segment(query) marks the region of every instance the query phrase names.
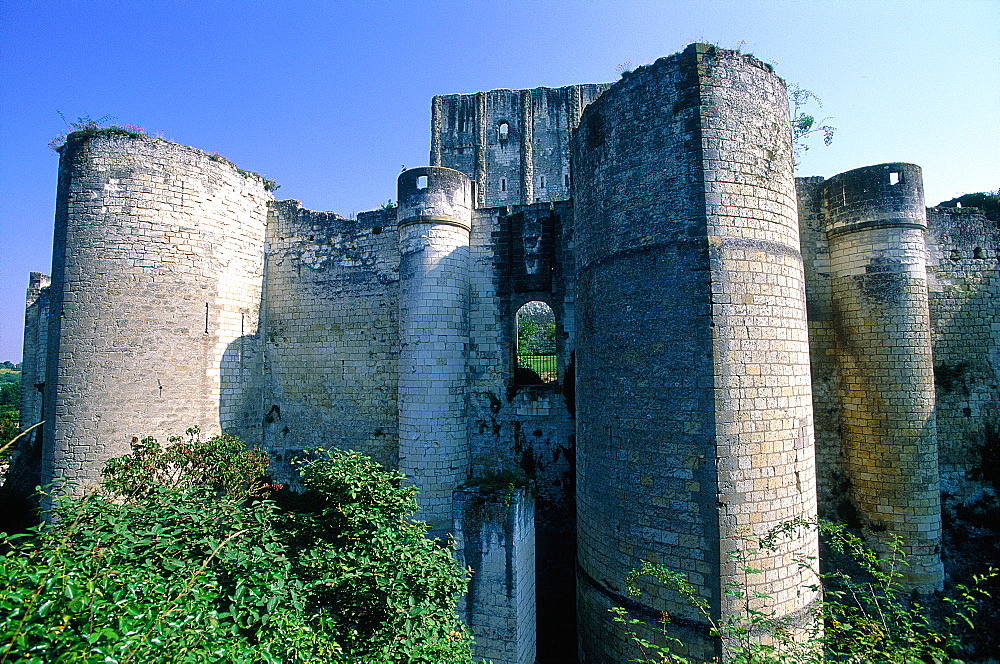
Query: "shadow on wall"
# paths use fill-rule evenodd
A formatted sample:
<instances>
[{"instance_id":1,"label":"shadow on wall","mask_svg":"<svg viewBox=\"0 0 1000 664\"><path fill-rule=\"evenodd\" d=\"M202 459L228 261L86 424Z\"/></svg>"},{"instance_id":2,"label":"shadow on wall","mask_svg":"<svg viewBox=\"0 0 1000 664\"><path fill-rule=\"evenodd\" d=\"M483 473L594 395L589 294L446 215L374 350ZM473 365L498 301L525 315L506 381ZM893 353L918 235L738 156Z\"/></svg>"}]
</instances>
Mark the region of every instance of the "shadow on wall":
<instances>
[{"instance_id":1,"label":"shadow on wall","mask_svg":"<svg viewBox=\"0 0 1000 664\"><path fill-rule=\"evenodd\" d=\"M221 359L219 370L219 422L222 432L237 436L248 444L261 445L262 391L262 365L261 340L259 334L240 336L228 345Z\"/></svg>"}]
</instances>

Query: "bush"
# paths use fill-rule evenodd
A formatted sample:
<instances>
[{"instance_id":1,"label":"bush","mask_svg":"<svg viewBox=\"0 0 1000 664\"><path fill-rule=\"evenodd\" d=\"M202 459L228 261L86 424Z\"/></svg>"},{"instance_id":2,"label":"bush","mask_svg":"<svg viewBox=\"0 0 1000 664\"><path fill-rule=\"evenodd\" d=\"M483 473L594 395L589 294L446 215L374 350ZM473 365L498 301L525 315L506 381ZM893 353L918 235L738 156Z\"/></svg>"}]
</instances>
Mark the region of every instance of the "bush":
<instances>
[{"instance_id":1,"label":"bush","mask_svg":"<svg viewBox=\"0 0 1000 664\"><path fill-rule=\"evenodd\" d=\"M409 520L415 507L414 490L400 487L400 477L357 453L319 451L301 469L304 493L294 494L262 479L267 458L226 435L200 442L194 431L188 441L174 440L165 448L148 439L135 445L133 453L108 463L102 491L80 499L54 494L51 523L6 540L7 551L0 561L0 659L27 662L432 662L471 662L469 635L457 619L454 600L465 587L467 574L452 561L450 547L426 538L426 524Z\"/></svg>"},{"instance_id":2,"label":"bush","mask_svg":"<svg viewBox=\"0 0 1000 664\"><path fill-rule=\"evenodd\" d=\"M740 664L818 664L826 662L903 664L921 662L961 664L961 657L968 654L980 603L990 596L985 589L990 581L1000 576L1000 571L992 567L983 574L973 576L971 584L956 584L949 594L922 601L904 589L902 569L906 563L899 540L892 542L886 555L880 556L844 526L823 521L792 520L773 530L759 541L760 548L773 549L778 538L792 536L803 528L818 528L825 547L838 564L834 570L819 575L823 585L824 599L816 605L814 619L803 629L796 630L770 611L745 608L745 614L715 619L708 603L683 574L666 567L645 562L625 579L631 595L639 595L637 579L650 575L693 605L708 625L710 635L722 641L725 661ZM640 650L641 656L631 661L667 664L687 664L690 660L675 654L670 647L681 643L666 632L670 616L664 612L662 630L666 646L653 643L639 636L639 620L628 617L625 609L616 606L611 612ZM741 600L747 598L747 591L734 582L725 589L725 595ZM761 572L746 565L746 550L733 554L742 571L750 575ZM797 563L811 568L818 561L804 558ZM765 644L759 635L768 636Z\"/></svg>"}]
</instances>

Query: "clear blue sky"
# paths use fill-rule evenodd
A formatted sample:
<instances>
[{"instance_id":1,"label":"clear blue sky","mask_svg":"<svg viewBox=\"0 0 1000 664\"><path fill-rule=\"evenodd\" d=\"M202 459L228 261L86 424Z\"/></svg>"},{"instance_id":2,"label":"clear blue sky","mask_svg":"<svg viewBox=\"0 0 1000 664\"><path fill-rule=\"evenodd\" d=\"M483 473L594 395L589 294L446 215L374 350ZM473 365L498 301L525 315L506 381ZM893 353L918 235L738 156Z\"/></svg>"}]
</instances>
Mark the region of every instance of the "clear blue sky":
<instances>
[{"instance_id":1,"label":"clear blue sky","mask_svg":"<svg viewBox=\"0 0 1000 664\"><path fill-rule=\"evenodd\" d=\"M392 197L399 169L428 163L431 95L616 80L621 63L644 64L699 40L745 51L773 64L780 76L815 92L825 104L818 112L838 128L832 147L816 143L803 160L798 174L830 176L862 165L904 160L922 165L929 205L966 192L1000 189L1000 0L813 0L507 1L195 0L0 0L0 259L0 360L20 360L24 294L30 270L49 273L57 156L46 143L65 128L57 110L69 117L109 115L180 143L223 154L241 167L262 173L282 184L277 197L299 199L307 208L350 213L374 208Z\"/></svg>"}]
</instances>

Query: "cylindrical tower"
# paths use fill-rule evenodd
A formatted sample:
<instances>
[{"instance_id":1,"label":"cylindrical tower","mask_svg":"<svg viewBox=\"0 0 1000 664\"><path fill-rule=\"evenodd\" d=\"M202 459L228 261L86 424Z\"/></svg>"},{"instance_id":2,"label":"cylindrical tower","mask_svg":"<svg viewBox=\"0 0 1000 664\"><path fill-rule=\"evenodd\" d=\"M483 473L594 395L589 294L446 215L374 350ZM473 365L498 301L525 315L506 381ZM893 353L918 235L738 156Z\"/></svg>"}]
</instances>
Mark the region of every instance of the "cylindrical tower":
<instances>
[{"instance_id":1,"label":"cylindrical tower","mask_svg":"<svg viewBox=\"0 0 1000 664\"><path fill-rule=\"evenodd\" d=\"M452 529L452 492L467 479L469 456L466 416L466 377L469 340L468 317L469 284L468 267L472 208L470 179L461 172L439 166L409 169L398 177L398 215L400 256L400 286L398 402L399 420L399 467L419 488L417 517L430 523L432 533L440 535Z\"/></svg>"},{"instance_id":2,"label":"cylindrical tower","mask_svg":"<svg viewBox=\"0 0 1000 664\"><path fill-rule=\"evenodd\" d=\"M258 355L254 338L261 295L264 230L270 196L261 177L240 171L225 159L163 140L132 134L103 133L91 136L73 133L61 151L54 243L46 386L43 482L64 478L77 482L79 491L98 478L105 459L128 452L131 438L153 436L161 440L198 424L206 436L225 430L253 439L260 415L255 399Z\"/></svg>"},{"instance_id":3,"label":"cylindrical tower","mask_svg":"<svg viewBox=\"0 0 1000 664\"><path fill-rule=\"evenodd\" d=\"M647 639L657 632L662 610L695 661L720 656L722 644L709 637L709 627L695 610L655 582L643 586L638 602L626 596L625 577L645 560L683 573L708 602L714 619L739 619L747 609L724 592L733 583L747 595L751 609L765 608L797 625L814 599L814 575L793 562L797 556L817 556L815 533L801 533L774 551L761 552L754 540L789 519L816 515L811 398L802 260L799 251L786 88L770 67L749 56L695 44L683 52L632 72L585 109L574 138L573 169L578 275L577 325L578 611L583 662L629 662L638 652L607 611L616 604L647 624ZM759 574L743 574L733 557L738 551Z\"/></svg>"},{"instance_id":4,"label":"cylindrical tower","mask_svg":"<svg viewBox=\"0 0 1000 664\"><path fill-rule=\"evenodd\" d=\"M920 167L912 164L890 163L857 169L835 176L824 183L825 230L829 241L844 445L850 483L850 496L867 527L882 542L895 535L902 539L909 564L903 569L907 582L915 589L928 591L942 586L943 570L940 554L941 520L936 431L934 412L935 394L925 255L926 212Z\"/></svg>"}]
</instances>

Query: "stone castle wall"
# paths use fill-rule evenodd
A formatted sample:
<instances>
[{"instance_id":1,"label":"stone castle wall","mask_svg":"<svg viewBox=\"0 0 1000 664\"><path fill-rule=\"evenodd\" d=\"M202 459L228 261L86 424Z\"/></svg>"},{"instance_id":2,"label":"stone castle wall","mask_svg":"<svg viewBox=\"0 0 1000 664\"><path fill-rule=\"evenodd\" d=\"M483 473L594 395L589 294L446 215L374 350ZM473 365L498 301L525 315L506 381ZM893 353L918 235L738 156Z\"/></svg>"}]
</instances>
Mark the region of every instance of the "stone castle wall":
<instances>
[{"instance_id":1,"label":"stone castle wall","mask_svg":"<svg viewBox=\"0 0 1000 664\"><path fill-rule=\"evenodd\" d=\"M96 480L104 459L127 452L131 438L150 435L162 439L196 422L206 434L227 430L254 440L260 436L256 421L260 368L259 348L255 340L263 278L263 245L268 203L272 198L260 177L240 172L230 163L197 150L148 137L105 134L93 136L72 135L61 153L53 259L45 403L43 482L64 477L82 484ZM233 342L245 340L234 353Z\"/></svg>"},{"instance_id":2,"label":"stone castle wall","mask_svg":"<svg viewBox=\"0 0 1000 664\"><path fill-rule=\"evenodd\" d=\"M886 164L849 171L824 183L827 240L830 248L833 302L835 311L843 445L850 484L848 492L863 522L883 538L895 536L903 539L910 563L905 575L912 584L925 590L940 587L944 577L940 554L941 522L933 380L924 237L926 220L920 168L909 164Z\"/></svg>"},{"instance_id":3,"label":"stone castle wall","mask_svg":"<svg viewBox=\"0 0 1000 664\"><path fill-rule=\"evenodd\" d=\"M397 468L398 432L397 401L399 262L395 209L361 214L355 222L333 213L304 210L297 201L281 201L272 206L267 234L264 350L264 397L260 414L264 445L276 456L275 469L285 481L297 476L289 463L305 449L313 447L350 448L368 454L390 469Z\"/></svg>"},{"instance_id":4,"label":"stone castle wall","mask_svg":"<svg viewBox=\"0 0 1000 664\"><path fill-rule=\"evenodd\" d=\"M50 277L33 271L29 279L29 284L26 295L26 308L21 380L20 428L23 430L43 420L43 392L46 375L47 336L50 319ZM36 431L33 435L40 436L41 432Z\"/></svg>"},{"instance_id":5,"label":"stone castle wall","mask_svg":"<svg viewBox=\"0 0 1000 664\"><path fill-rule=\"evenodd\" d=\"M818 494L820 514L837 519L841 505L847 473L841 440L841 410L837 361L835 321L832 289L830 252L824 225L822 177L796 178L801 249L805 271L807 309L815 439L816 475L817 486L826 488Z\"/></svg>"},{"instance_id":6,"label":"stone castle wall","mask_svg":"<svg viewBox=\"0 0 1000 664\"><path fill-rule=\"evenodd\" d=\"M469 242L472 214L471 181L461 172L436 166L407 170L398 178L400 275L399 320L399 469L415 482L421 499L417 517L428 522L435 535L444 535L452 526L452 494L469 476L470 455L467 428L467 369L469 354Z\"/></svg>"},{"instance_id":7,"label":"stone castle wall","mask_svg":"<svg viewBox=\"0 0 1000 664\"><path fill-rule=\"evenodd\" d=\"M953 501L973 503L980 499L984 488L998 489L998 477L993 466L1000 435L1000 310L997 303L1000 298L1000 220L986 218L978 209L930 208L928 214L927 261L930 317L933 337L933 353L941 488Z\"/></svg>"},{"instance_id":8,"label":"stone castle wall","mask_svg":"<svg viewBox=\"0 0 1000 664\"><path fill-rule=\"evenodd\" d=\"M530 90L495 90L488 92L435 96L432 105L432 135L431 164L460 170L472 177L476 192L475 207L490 207L569 199L571 186L568 144L583 109L611 84L590 84L555 88L538 88Z\"/></svg>"}]
</instances>

